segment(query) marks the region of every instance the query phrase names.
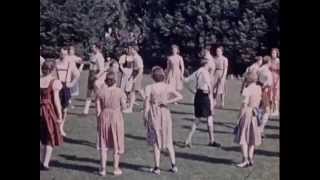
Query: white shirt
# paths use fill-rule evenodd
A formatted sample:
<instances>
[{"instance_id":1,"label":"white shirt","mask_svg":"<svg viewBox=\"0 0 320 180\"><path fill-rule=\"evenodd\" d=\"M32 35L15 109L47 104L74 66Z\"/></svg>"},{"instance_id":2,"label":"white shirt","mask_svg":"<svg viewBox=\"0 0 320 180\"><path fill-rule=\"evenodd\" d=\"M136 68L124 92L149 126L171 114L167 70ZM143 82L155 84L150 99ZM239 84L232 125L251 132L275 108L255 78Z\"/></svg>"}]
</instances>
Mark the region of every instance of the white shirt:
<instances>
[{"instance_id":1,"label":"white shirt","mask_svg":"<svg viewBox=\"0 0 320 180\"><path fill-rule=\"evenodd\" d=\"M271 86L273 82L272 77L272 72L270 70L268 65L266 65L262 66L261 68L259 68L257 72L258 76L258 80L265 86Z\"/></svg>"},{"instance_id":2,"label":"white shirt","mask_svg":"<svg viewBox=\"0 0 320 180\"><path fill-rule=\"evenodd\" d=\"M100 53L96 53L95 56L94 54L90 60L90 70L104 70L105 65L104 64L105 60L102 54Z\"/></svg>"},{"instance_id":3,"label":"white shirt","mask_svg":"<svg viewBox=\"0 0 320 180\"><path fill-rule=\"evenodd\" d=\"M211 81L209 72L203 67L200 68L184 80L187 82L189 82L191 80L196 82L196 89L199 89L205 91L209 91L211 88Z\"/></svg>"}]
</instances>

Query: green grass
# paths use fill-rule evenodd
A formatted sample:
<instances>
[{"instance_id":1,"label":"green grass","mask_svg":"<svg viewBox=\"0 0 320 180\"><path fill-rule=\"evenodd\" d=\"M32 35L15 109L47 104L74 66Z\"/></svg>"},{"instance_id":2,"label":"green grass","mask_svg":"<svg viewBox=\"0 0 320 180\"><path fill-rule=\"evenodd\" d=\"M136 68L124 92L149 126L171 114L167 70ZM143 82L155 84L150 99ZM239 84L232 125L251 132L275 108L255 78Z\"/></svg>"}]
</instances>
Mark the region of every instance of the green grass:
<instances>
[{"instance_id":1,"label":"green grass","mask_svg":"<svg viewBox=\"0 0 320 180\"><path fill-rule=\"evenodd\" d=\"M183 93L184 98L179 105L172 105L171 108L173 119L174 136L177 164L179 171L176 175L167 171L170 167L169 157L164 153L161 157L161 176L157 176L148 172L149 168L153 166L153 157L152 148L148 146L145 140L145 130L142 121L142 113L138 112L131 114L125 114L125 153L121 160L121 166L123 170L123 175L116 177L111 174L113 170L112 165L112 152L108 156L107 177L102 177L98 176L99 160L98 152L95 148L96 134L96 118L94 114L94 108L91 108L89 115L85 117L80 115L83 109L86 87L87 70L81 74L81 83L80 96L73 99L73 103L76 109L70 109L70 113L66 125L66 130L68 137L63 145L55 149L53 155L51 163L51 171L47 172L40 172L40 176L41 180L88 180L109 179L122 180L126 179L135 180L201 180L213 179L218 180L241 180L245 179L256 180L279 180L279 120L270 120L267 125L266 130L266 136L262 145L257 148L255 159L255 166L251 168L239 169L232 164L241 161L241 155L239 146L233 143L233 128L237 122L237 116L240 104L240 82L236 80L227 80L227 90L225 110L216 110L215 131L215 137L218 142L222 143L223 148L219 149L207 146L208 140L207 128L205 122L201 123L198 130L193 137L193 145L192 149L186 149L178 146L187 136L193 115L193 94L184 88ZM144 84L150 83L150 78L146 75L144 78ZM135 107L135 111L141 110L142 106Z\"/></svg>"}]
</instances>

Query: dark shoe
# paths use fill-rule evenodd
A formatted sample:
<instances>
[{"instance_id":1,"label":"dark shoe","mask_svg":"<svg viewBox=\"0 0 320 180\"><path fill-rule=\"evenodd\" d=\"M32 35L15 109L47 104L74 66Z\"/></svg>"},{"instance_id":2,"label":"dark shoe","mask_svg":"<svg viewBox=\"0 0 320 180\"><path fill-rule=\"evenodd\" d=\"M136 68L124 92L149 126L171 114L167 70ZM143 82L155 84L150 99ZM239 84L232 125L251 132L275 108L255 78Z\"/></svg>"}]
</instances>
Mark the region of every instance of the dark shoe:
<instances>
[{"instance_id":1,"label":"dark shoe","mask_svg":"<svg viewBox=\"0 0 320 180\"><path fill-rule=\"evenodd\" d=\"M191 143L185 143L184 146L186 148L192 148L192 147Z\"/></svg>"},{"instance_id":2,"label":"dark shoe","mask_svg":"<svg viewBox=\"0 0 320 180\"><path fill-rule=\"evenodd\" d=\"M209 146L217 147L221 147L221 144L216 142L212 142L214 143L209 143Z\"/></svg>"},{"instance_id":3,"label":"dark shoe","mask_svg":"<svg viewBox=\"0 0 320 180\"><path fill-rule=\"evenodd\" d=\"M177 166L173 164L170 170L169 171L173 173L177 173L178 171L178 170Z\"/></svg>"},{"instance_id":4,"label":"dark shoe","mask_svg":"<svg viewBox=\"0 0 320 180\"><path fill-rule=\"evenodd\" d=\"M44 166L41 162L40 169L42 171L49 171L50 170L49 167Z\"/></svg>"}]
</instances>

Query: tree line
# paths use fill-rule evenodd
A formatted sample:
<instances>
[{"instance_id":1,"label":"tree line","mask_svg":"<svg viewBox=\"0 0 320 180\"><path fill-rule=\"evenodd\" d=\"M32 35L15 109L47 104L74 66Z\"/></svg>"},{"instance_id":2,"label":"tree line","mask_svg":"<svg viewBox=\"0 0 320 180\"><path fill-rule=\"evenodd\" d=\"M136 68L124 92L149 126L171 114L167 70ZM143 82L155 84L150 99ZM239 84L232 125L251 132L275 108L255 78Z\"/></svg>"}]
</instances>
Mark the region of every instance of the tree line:
<instances>
[{"instance_id":1,"label":"tree line","mask_svg":"<svg viewBox=\"0 0 320 180\"><path fill-rule=\"evenodd\" d=\"M180 46L181 53L184 58L187 68L191 70L198 62L198 53L201 48L210 45L222 45L230 62L230 67L233 73L240 73L253 61L255 56L261 54L268 54L271 48L280 46L279 6L279 0L40 0L40 42L43 49L43 56L52 57L57 55L57 49L66 45L76 45L78 51L84 58L88 56L90 44L97 41L104 42L104 54L115 59L123 52L123 47L129 44L137 44L140 48L140 53L144 59L144 64L148 67L158 64L165 66L167 56L171 44L176 44Z\"/></svg>"}]
</instances>

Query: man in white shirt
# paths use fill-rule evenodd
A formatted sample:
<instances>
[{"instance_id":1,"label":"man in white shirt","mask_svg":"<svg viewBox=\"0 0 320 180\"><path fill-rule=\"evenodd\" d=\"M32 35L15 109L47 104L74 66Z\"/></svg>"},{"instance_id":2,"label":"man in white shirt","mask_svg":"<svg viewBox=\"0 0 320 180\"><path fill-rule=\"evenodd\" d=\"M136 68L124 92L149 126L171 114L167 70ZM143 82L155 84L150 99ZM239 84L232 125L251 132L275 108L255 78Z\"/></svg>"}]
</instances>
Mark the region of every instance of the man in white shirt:
<instances>
[{"instance_id":1,"label":"man in white shirt","mask_svg":"<svg viewBox=\"0 0 320 180\"><path fill-rule=\"evenodd\" d=\"M90 65L88 83L88 87L87 98L83 112L84 115L88 114L91 102L94 95L94 90L95 84L99 84L101 77L100 79L101 74L103 74L105 70L105 60L101 52L102 46L102 45L98 43L92 46L93 54L91 58L90 59Z\"/></svg>"},{"instance_id":2,"label":"man in white shirt","mask_svg":"<svg viewBox=\"0 0 320 180\"><path fill-rule=\"evenodd\" d=\"M213 114L214 108L214 102L212 90L212 82L211 77L209 71L210 67L209 60L205 58L200 62L201 66L198 70L185 79L185 82L194 81L196 82L196 92L194 101L195 117L195 121L194 121L190 132L185 142L185 146L187 147L191 147L191 140L194 133L197 127L197 126L200 122L201 118L206 118L208 123L209 137L209 146L220 147L221 145L214 140Z\"/></svg>"}]
</instances>

